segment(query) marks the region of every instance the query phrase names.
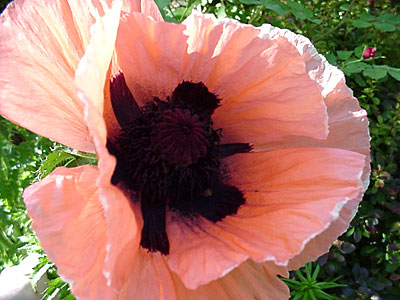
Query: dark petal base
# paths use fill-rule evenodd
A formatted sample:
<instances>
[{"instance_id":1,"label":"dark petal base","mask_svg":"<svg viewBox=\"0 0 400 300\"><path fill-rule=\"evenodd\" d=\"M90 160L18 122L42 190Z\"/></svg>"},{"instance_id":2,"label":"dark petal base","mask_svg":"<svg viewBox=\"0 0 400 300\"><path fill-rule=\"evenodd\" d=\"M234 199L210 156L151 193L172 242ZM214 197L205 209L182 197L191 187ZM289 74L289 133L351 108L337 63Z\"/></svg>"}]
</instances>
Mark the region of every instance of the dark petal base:
<instances>
[{"instance_id":1,"label":"dark petal base","mask_svg":"<svg viewBox=\"0 0 400 300\"><path fill-rule=\"evenodd\" d=\"M197 197L190 202L182 202L170 207L173 211L179 212L184 217L192 218L196 216L201 216L212 222L217 222L223 220L225 217L236 214L241 205L245 204L245 199L242 192L237 188L219 182L211 188L204 191L203 195Z\"/></svg>"},{"instance_id":2,"label":"dark petal base","mask_svg":"<svg viewBox=\"0 0 400 300\"><path fill-rule=\"evenodd\" d=\"M252 151L253 149L253 145L246 143L235 143L231 144L225 144L219 145L219 157L222 158L228 157L239 153L247 153Z\"/></svg>"},{"instance_id":3,"label":"dark petal base","mask_svg":"<svg viewBox=\"0 0 400 300\"><path fill-rule=\"evenodd\" d=\"M121 127L128 123L133 119L141 116L141 111L138 105L134 99L126 83L123 73L119 73L116 77L112 78L110 84L110 93L111 103L117 120Z\"/></svg>"},{"instance_id":4,"label":"dark petal base","mask_svg":"<svg viewBox=\"0 0 400 300\"><path fill-rule=\"evenodd\" d=\"M169 243L166 231L166 199L160 198L155 195L151 192L143 191L141 195L142 199L141 204L141 208L144 225L142 229L140 245L151 252L159 252L165 255L169 255Z\"/></svg>"},{"instance_id":5,"label":"dark petal base","mask_svg":"<svg viewBox=\"0 0 400 300\"><path fill-rule=\"evenodd\" d=\"M173 92L170 101L172 104L192 109L197 114L205 118L210 118L214 111L220 104L220 99L215 95L208 91L207 87L201 82L197 83L184 81L178 85Z\"/></svg>"},{"instance_id":6,"label":"dark petal base","mask_svg":"<svg viewBox=\"0 0 400 300\"><path fill-rule=\"evenodd\" d=\"M166 214L168 210L176 212L184 218L189 218L195 222L200 216L212 222L219 222L227 216L236 214L240 206L246 202L243 193L236 187L223 184L220 159L231 155L252 151L252 146L246 143L220 145L221 130L212 128L212 114L221 101L201 83L183 82L177 86L171 97L165 101L155 98L139 109L126 84L121 73L111 83L111 100L116 117L122 129L118 137L106 145L108 149L118 160L111 182L125 190L127 195L135 194L140 202L144 224L141 237L140 245L151 252L159 252L164 255L169 255L169 243L166 231Z\"/></svg>"}]
</instances>

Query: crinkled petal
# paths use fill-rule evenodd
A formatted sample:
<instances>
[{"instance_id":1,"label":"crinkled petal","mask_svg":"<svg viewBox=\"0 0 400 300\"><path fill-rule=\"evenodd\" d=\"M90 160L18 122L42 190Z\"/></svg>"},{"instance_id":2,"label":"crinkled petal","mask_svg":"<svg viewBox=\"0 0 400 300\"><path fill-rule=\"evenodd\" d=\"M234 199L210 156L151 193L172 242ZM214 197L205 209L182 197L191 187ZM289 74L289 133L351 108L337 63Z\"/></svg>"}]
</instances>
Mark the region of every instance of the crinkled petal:
<instances>
[{"instance_id":1,"label":"crinkled petal","mask_svg":"<svg viewBox=\"0 0 400 300\"><path fill-rule=\"evenodd\" d=\"M119 299L121 300L130 299L151 300L155 299L166 300L175 300L179 299L176 293L175 285L172 279L172 275L164 261L164 259L160 253L150 253L146 250L141 248L136 254L133 266L130 270L130 275L126 277L126 281L120 292Z\"/></svg>"},{"instance_id":2,"label":"crinkled petal","mask_svg":"<svg viewBox=\"0 0 400 300\"><path fill-rule=\"evenodd\" d=\"M95 108L101 114L103 114L104 101L104 90L108 69L109 69L114 48L122 5L121 1L116 1L110 9L106 8L104 17L92 26L91 29L90 41L83 56L82 57L76 70L74 82L79 90L85 94L88 99L92 100Z\"/></svg>"},{"instance_id":3,"label":"crinkled petal","mask_svg":"<svg viewBox=\"0 0 400 300\"><path fill-rule=\"evenodd\" d=\"M156 4L153 0L123 0L123 5L122 10L125 12L129 13L136 12L140 12L148 16L150 16L156 20L161 21L163 20L162 16Z\"/></svg>"},{"instance_id":4,"label":"crinkled petal","mask_svg":"<svg viewBox=\"0 0 400 300\"><path fill-rule=\"evenodd\" d=\"M93 27L91 41L82 59L76 72L75 83L79 91L78 96L85 108L85 120L96 147L100 172L97 182L99 188L100 198L104 208L107 222L107 236L108 240L106 261L104 272L110 285L119 292L123 287L134 264L140 236L136 219L131 203L121 190L111 184L111 179L116 163L115 157L110 155L106 147L108 134L103 114L104 95L103 91L107 78L113 52L113 47L118 23L113 22L113 14L119 14L120 6L115 6L107 13L103 23L99 23L99 27ZM103 43L103 49L100 48Z\"/></svg>"},{"instance_id":5,"label":"crinkled petal","mask_svg":"<svg viewBox=\"0 0 400 300\"><path fill-rule=\"evenodd\" d=\"M344 74L335 67L329 64L324 57L318 54L316 50L308 39L302 36L286 30L275 28L270 25L263 25L264 31L269 32L270 39L277 39L284 37L290 41L297 49L304 59L308 73L313 80L317 83L326 103L328 116L329 134L326 140L317 140L306 137L287 137L279 142L266 144L264 149L272 149L288 147L318 147L337 148L349 150L368 155L370 146L369 141L368 122L366 110L361 109L357 99L353 97L352 91L346 86Z\"/></svg>"},{"instance_id":6,"label":"crinkled petal","mask_svg":"<svg viewBox=\"0 0 400 300\"><path fill-rule=\"evenodd\" d=\"M300 253L307 242L327 228L338 216L343 206L350 200L358 196L362 188L361 176L365 161L365 156L354 152L337 149L316 149L296 148L252 153L238 154L224 159L226 174L226 182L239 188L244 194L247 203L241 207L236 215L227 217L216 224L205 220L201 222L189 222L175 221L172 217L168 224L167 231L170 238L170 254L168 258L169 267L180 276L186 287L193 288L222 276L248 258L258 261L273 261L281 265L286 265L290 259Z\"/></svg>"},{"instance_id":7,"label":"crinkled petal","mask_svg":"<svg viewBox=\"0 0 400 300\"><path fill-rule=\"evenodd\" d=\"M0 51L0 113L11 121L32 131L66 145L83 151L94 152L94 146L89 136L83 116L83 106L76 96L76 89L74 85L74 75L78 64L89 42L89 32L90 26L103 17L103 10L107 10L107 4L101 0L66 1L35 0L31 1L17 0L10 4L0 17L1 24L0 31L1 40Z\"/></svg>"},{"instance_id":8,"label":"crinkled petal","mask_svg":"<svg viewBox=\"0 0 400 300\"><path fill-rule=\"evenodd\" d=\"M289 299L289 289L277 276L277 274L287 276L283 268L277 267L272 263L257 264L249 260L239 266L220 279L213 281L194 290L187 289L176 274L173 275L179 299L186 300L202 300L209 299L232 300L252 300L256 299L269 300L284 300Z\"/></svg>"},{"instance_id":9,"label":"crinkled petal","mask_svg":"<svg viewBox=\"0 0 400 300\"><path fill-rule=\"evenodd\" d=\"M163 22L156 22L142 14L132 13L134 14L126 14L121 17L121 23L118 32L116 47L120 66L124 74L127 84L135 99L141 106L155 97L159 97L165 100L167 96L171 95L172 91L182 79L180 72L184 67L186 51L187 46L185 45L187 38L183 33L185 26L181 24L175 24Z\"/></svg>"},{"instance_id":10,"label":"crinkled petal","mask_svg":"<svg viewBox=\"0 0 400 300\"><path fill-rule=\"evenodd\" d=\"M41 244L51 261L55 263L62 278L71 284L72 291L79 299L100 300L98 299L108 300L115 299L116 294L106 283L106 279L103 273L107 242L106 235L107 225L104 216L103 208L99 200L99 192L96 186L96 179L99 175L99 170L94 166L84 166L70 169L62 167L58 168L43 180L27 188L24 193L24 198L29 215L33 220L32 228L36 232Z\"/></svg>"},{"instance_id":11,"label":"crinkled petal","mask_svg":"<svg viewBox=\"0 0 400 300\"><path fill-rule=\"evenodd\" d=\"M103 117L93 104L97 102L86 97L83 92L78 92L79 97L85 105L85 118L89 129L95 143L100 173L97 179L97 184L99 188L100 200L104 208L104 212L107 222L106 235L108 239L106 261L103 271L107 279L107 284L111 285L115 290L120 291L126 283L134 266L140 238L140 233L136 218L140 218L140 216L135 215L133 207L127 197L122 193L120 189L111 184L111 178L116 166L116 160L114 156L110 155L106 147L107 139L107 132L105 123ZM88 76L91 76L89 71Z\"/></svg>"},{"instance_id":12,"label":"crinkled petal","mask_svg":"<svg viewBox=\"0 0 400 300\"><path fill-rule=\"evenodd\" d=\"M209 299L232 300L252 300L256 299L271 300L283 300L289 298L289 289L276 275L282 275L287 276L286 270L271 263L258 264L251 261L247 261L222 278L199 287L195 290L189 289L185 286L177 274L171 272L165 261L165 257L158 253L149 253L145 250L141 249L136 256L134 267L119 295L119 299L132 299L151 300L155 299L168 300L202 300Z\"/></svg>"},{"instance_id":13,"label":"crinkled petal","mask_svg":"<svg viewBox=\"0 0 400 300\"><path fill-rule=\"evenodd\" d=\"M274 40L265 38L263 30L226 19L218 20L212 17L194 13L181 25L158 22L139 14L123 15L117 38L117 50L120 65L133 96L141 105L157 97L165 100L182 80L205 83L208 88L222 99L221 106L215 112L213 117L216 128L223 128L223 142L244 142L261 144L280 139L289 135L301 135L321 139L325 138L328 132L326 108L318 86L307 74L304 60L293 45L285 38Z\"/></svg>"},{"instance_id":14,"label":"crinkled petal","mask_svg":"<svg viewBox=\"0 0 400 300\"><path fill-rule=\"evenodd\" d=\"M350 221L353 219L357 211L360 202L362 198L362 193L359 197L355 197L346 203L341 210L337 219L332 222L326 230L319 234L308 242L299 254L289 260L288 267L289 270L294 270L299 268L303 266L308 262L313 261L320 256L328 251L332 244L349 226Z\"/></svg>"},{"instance_id":15,"label":"crinkled petal","mask_svg":"<svg viewBox=\"0 0 400 300\"><path fill-rule=\"evenodd\" d=\"M351 220L354 216L357 210L358 205L362 198L364 192L367 188L369 183L370 163L370 159L369 155L370 149L367 114L365 110L361 109L357 100L353 95L352 91L346 86L344 74L335 67L330 65L323 56L319 55L316 50L308 39L300 35L295 34L287 30L282 30L278 28L274 28L270 25L262 25L267 27L271 38L277 38L284 35L298 50L305 60L308 72L311 78L317 82L320 88L326 104L329 118L329 134L327 140L317 140L305 137L288 137L278 142L265 145L264 149L310 147L337 148L353 151L366 155L365 165L361 176L364 188L355 198L345 204L339 215L338 219L331 223L328 229L318 235L308 243L302 252L291 260L289 265L290 269L295 269L327 252L333 241L347 229Z\"/></svg>"}]
</instances>

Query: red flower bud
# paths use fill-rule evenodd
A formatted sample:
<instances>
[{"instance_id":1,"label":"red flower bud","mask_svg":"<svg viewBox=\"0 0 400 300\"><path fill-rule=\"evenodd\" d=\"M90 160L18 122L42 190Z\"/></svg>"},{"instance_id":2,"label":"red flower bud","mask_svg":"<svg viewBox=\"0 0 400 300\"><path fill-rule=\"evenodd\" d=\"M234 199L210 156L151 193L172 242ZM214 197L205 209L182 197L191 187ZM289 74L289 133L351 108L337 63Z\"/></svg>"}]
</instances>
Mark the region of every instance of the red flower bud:
<instances>
[{"instance_id":1,"label":"red flower bud","mask_svg":"<svg viewBox=\"0 0 400 300\"><path fill-rule=\"evenodd\" d=\"M372 47L368 47L365 51L364 49L363 56L363 58L366 59L373 57L375 57L376 53L376 49Z\"/></svg>"}]
</instances>

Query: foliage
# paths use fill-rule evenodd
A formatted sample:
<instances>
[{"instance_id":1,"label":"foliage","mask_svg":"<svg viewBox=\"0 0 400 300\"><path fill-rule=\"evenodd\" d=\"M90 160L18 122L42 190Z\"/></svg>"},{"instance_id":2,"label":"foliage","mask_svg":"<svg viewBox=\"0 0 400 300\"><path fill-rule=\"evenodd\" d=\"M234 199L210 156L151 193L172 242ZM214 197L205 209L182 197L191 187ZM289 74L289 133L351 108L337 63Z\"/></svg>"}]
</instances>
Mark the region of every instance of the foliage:
<instances>
[{"instance_id":1,"label":"foliage","mask_svg":"<svg viewBox=\"0 0 400 300\"><path fill-rule=\"evenodd\" d=\"M292 289L291 296L293 296L293 300L315 300L319 299L334 300L339 300L339 298L333 295L328 294L322 290L340 287L345 287L345 284L339 284L335 282L341 277L338 277L328 282L318 282L317 279L320 269L319 263L318 265L317 263L314 272L312 269L312 263L309 263L304 267L305 277L300 269L294 272L295 275L293 279L282 278L283 281Z\"/></svg>"},{"instance_id":2,"label":"foliage","mask_svg":"<svg viewBox=\"0 0 400 300\"><path fill-rule=\"evenodd\" d=\"M301 271L293 272L287 282L295 299L326 299L376 299L395 300L400 294L400 203L399 199L400 183L399 165L400 131L400 95L399 91L400 69L400 1L366 1L345 0L327 1L311 0L307 1L283 0L156 0L166 21L180 23L195 9L221 17L227 17L258 26L267 23L305 35L311 40L319 52L346 74L348 84L369 115L372 153L372 165L371 184L348 231L337 240L329 252L318 259L318 264L314 263L314 272L310 263ZM63 147L0 119L0 164L0 270L5 266L17 263L31 251L42 252L30 228L30 220L26 215L21 195L23 189L38 178L45 176L60 165L74 166L86 163L96 163L95 158ZM36 267L36 273L46 273L51 280L43 299L51 299L57 295L62 299L73 299L66 284L57 276L55 267L43 255L42 262ZM368 47L376 47L376 56L364 60L362 53ZM5 1L1 0L0 6L4 7Z\"/></svg>"}]
</instances>

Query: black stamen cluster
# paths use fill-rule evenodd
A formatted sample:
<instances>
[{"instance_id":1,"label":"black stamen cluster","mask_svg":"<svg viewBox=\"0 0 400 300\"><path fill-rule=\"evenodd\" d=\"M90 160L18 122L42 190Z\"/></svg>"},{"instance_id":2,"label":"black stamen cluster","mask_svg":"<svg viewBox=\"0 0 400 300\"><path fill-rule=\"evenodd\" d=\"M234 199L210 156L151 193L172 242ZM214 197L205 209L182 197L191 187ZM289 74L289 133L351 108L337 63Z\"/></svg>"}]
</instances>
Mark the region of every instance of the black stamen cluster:
<instances>
[{"instance_id":1,"label":"black stamen cluster","mask_svg":"<svg viewBox=\"0 0 400 300\"><path fill-rule=\"evenodd\" d=\"M169 243L166 231L166 210L174 211L183 217L194 221L200 216L214 222L220 221L228 215L235 214L240 206L245 202L242 192L235 187L221 183L224 175L221 168L220 158L241 152L248 152L252 148L247 144L238 144L220 145L221 130L213 130L212 125L211 114L219 104L219 99L209 92L202 83L195 83L183 82L175 90L171 98L164 101L157 98L140 108L140 112L135 108L134 118L128 121L124 118L116 116L118 120L124 120L120 134L113 143L109 142L108 149L117 159L117 165L112 178L112 183L137 194L136 201L140 201L144 225L142 231L141 246L153 252L158 251L165 255L169 254ZM196 131L194 136L196 144L202 141L201 147L208 147L194 160L180 160L170 156L172 152L164 152L165 139L160 133L175 132L181 128L173 120L169 123L164 120L165 116L172 117L174 111L179 112L178 116L188 116L188 124L193 126ZM116 99L113 104L115 112L124 111L117 103L127 103ZM190 132L185 124L182 135L178 138L186 139L187 134L189 139ZM163 128L160 124L164 124L168 128ZM199 139L199 131L202 135Z\"/></svg>"}]
</instances>

